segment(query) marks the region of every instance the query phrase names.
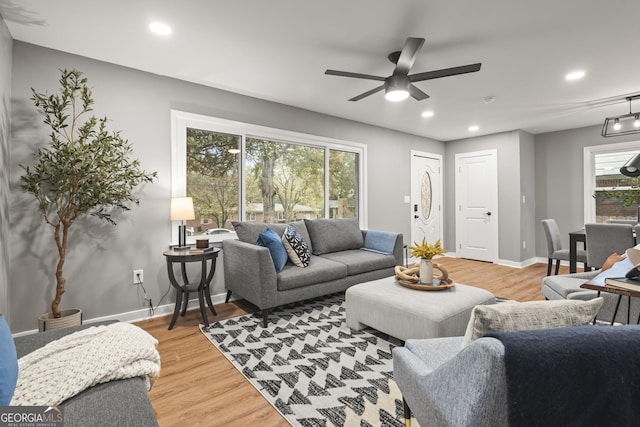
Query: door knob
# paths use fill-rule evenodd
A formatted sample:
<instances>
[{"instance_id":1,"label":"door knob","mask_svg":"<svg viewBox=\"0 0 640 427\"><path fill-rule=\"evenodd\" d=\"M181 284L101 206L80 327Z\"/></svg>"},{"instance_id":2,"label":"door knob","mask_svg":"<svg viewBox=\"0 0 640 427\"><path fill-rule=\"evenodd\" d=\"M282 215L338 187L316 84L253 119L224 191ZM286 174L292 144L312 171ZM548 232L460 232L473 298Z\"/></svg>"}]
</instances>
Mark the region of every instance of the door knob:
<instances>
[{"instance_id":1,"label":"door knob","mask_svg":"<svg viewBox=\"0 0 640 427\"><path fill-rule=\"evenodd\" d=\"M418 219L420 217L418 215L414 215L414 219Z\"/></svg>"},{"instance_id":2,"label":"door knob","mask_svg":"<svg viewBox=\"0 0 640 427\"><path fill-rule=\"evenodd\" d=\"M493 214L490 212L491 211L487 212L486 213L487 216L491 216Z\"/></svg>"}]
</instances>

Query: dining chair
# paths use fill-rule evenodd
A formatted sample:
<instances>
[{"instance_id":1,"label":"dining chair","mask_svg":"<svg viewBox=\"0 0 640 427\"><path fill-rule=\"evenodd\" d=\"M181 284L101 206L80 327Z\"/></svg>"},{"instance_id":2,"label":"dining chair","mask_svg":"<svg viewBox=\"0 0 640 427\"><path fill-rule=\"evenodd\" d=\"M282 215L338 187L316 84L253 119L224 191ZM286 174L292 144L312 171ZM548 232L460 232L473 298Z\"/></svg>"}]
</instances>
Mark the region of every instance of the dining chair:
<instances>
[{"instance_id":1,"label":"dining chair","mask_svg":"<svg viewBox=\"0 0 640 427\"><path fill-rule=\"evenodd\" d=\"M629 224L606 223L602 224L591 223L585 225L587 252L587 262L590 267L601 268L608 257L614 252L620 255L624 254L627 249L635 245L635 240L633 232L633 227Z\"/></svg>"},{"instance_id":2,"label":"dining chair","mask_svg":"<svg viewBox=\"0 0 640 427\"><path fill-rule=\"evenodd\" d=\"M556 260L555 275L558 275L560 263L561 260L568 261L570 258L569 249L563 249L562 247L561 236L558 225L554 219L545 219L541 221L546 236L548 252L548 263L547 276L550 276L553 263L553 260ZM587 254L585 250L578 249L577 254L577 261L584 263L585 272L587 268Z\"/></svg>"}]
</instances>

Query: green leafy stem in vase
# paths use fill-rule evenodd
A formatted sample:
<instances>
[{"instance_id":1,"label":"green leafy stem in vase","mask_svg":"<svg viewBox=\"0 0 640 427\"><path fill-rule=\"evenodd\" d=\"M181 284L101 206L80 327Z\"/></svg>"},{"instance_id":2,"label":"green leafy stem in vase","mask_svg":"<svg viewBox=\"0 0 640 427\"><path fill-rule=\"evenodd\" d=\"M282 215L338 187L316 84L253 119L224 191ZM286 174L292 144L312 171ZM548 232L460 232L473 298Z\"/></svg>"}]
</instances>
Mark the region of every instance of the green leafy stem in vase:
<instances>
[{"instance_id":1,"label":"green leafy stem in vase","mask_svg":"<svg viewBox=\"0 0 640 427\"><path fill-rule=\"evenodd\" d=\"M448 251L441 246L440 240L438 240L433 244L429 244L424 237L421 243L414 242L412 246L407 246L411 251L411 256L424 259L431 259L438 255L444 255Z\"/></svg>"}]
</instances>

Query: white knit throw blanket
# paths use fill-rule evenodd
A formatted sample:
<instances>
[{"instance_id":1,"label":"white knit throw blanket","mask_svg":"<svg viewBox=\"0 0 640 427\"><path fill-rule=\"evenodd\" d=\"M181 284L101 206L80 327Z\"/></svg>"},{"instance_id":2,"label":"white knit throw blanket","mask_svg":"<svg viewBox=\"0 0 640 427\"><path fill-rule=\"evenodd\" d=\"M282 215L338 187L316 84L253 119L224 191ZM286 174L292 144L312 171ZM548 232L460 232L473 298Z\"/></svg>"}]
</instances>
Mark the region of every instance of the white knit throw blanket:
<instances>
[{"instance_id":1,"label":"white knit throw blanket","mask_svg":"<svg viewBox=\"0 0 640 427\"><path fill-rule=\"evenodd\" d=\"M103 326L93 327L70 334L50 343L19 359L19 379L10 405L56 405L90 387L112 380L144 376L148 390L158 377L160 370L160 356L156 349L158 341L152 336L137 326L126 323L119 322Z\"/></svg>"}]
</instances>

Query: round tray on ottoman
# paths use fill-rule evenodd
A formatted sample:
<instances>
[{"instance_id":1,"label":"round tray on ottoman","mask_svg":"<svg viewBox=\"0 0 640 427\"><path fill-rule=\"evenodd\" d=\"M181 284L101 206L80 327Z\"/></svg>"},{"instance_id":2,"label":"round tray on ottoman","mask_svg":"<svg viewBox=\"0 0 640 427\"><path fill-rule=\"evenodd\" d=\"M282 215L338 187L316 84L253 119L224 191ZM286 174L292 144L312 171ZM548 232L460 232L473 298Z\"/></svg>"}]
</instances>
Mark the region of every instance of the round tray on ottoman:
<instances>
[{"instance_id":1,"label":"round tray on ottoman","mask_svg":"<svg viewBox=\"0 0 640 427\"><path fill-rule=\"evenodd\" d=\"M405 287L411 289L422 291L438 291L442 290L449 289L455 286L455 283L449 279L443 282L439 279L434 279L434 282L431 284L424 284L419 282L417 283L401 279L397 279L397 281L400 285Z\"/></svg>"}]
</instances>

